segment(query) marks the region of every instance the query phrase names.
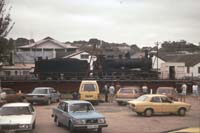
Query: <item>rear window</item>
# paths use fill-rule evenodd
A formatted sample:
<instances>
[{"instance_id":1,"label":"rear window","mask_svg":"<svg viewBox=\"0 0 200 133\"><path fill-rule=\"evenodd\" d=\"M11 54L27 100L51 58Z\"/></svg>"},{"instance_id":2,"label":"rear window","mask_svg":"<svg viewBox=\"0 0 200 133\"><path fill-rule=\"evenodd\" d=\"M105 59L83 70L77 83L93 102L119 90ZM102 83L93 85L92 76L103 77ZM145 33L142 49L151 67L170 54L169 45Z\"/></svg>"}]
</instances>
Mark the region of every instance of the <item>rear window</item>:
<instances>
[{"instance_id":1,"label":"rear window","mask_svg":"<svg viewBox=\"0 0 200 133\"><path fill-rule=\"evenodd\" d=\"M83 87L83 91L96 91L97 90L97 86L94 84L84 84Z\"/></svg>"},{"instance_id":2,"label":"rear window","mask_svg":"<svg viewBox=\"0 0 200 133\"><path fill-rule=\"evenodd\" d=\"M123 88L121 89L120 89L119 93L133 93L135 91L132 89L127 89Z\"/></svg>"},{"instance_id":3,"label":"rear window","mask_svg":"<svg viewBox=\"0 0 200 133\"><path fill-rule=\"evenodd\" d=\"M0 115L24 115L31 114L31 113L28 107L4 107L0 109Z\"/></svg>"},{"instance_id":4,"label":"rear window","mask_svg":"<svg viewBox=\"0 0 200 133\"><path fill-rule=\"evenodd\" d=\"M48 94L48 89L36 89L38 88L34 89L32 93L35 94Z\"/></svg>"},{"instance_id":5,"label":"rear window","mask_svg":"<svg viewBox=\"0 0 200 133\"><path fill-rule=\"evenodd\" d=\"M158 92L156 93L161 94L171 94L172 93L171 89L158 89Z\"/></svg>"}]
</instances>

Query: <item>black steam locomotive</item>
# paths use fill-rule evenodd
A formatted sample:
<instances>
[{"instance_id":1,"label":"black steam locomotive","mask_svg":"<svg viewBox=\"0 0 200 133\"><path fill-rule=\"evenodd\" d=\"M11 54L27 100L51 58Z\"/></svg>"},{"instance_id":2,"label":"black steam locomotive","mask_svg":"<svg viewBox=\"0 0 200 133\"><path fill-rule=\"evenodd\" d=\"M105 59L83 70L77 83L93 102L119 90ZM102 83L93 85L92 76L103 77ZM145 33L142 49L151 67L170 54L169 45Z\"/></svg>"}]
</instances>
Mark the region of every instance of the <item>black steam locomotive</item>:
<instances>
[{"instance_id":1,"label":"black steam locomotive","mask_svg":"<svg viewBox=\"0 0 200 133\"><path fill-rule=\"evenodd\" d=\"M59 59L43 60L39 60L35 62L35 74L37 74L40 80L41 79L51 79L56 80L61 79L65 80L72 79L85 79L89 78L100 79L135 79L133 80L142 79L157 79L158 77L158 72L154 71L152 71L152 61L150 57L146 56L142 58L132 59L128 58L124 59L107 59L101 56L99 56L95 62L93 63L93 67L92 71L88 62L76 59Z\"/></svg>"}]
</instances>

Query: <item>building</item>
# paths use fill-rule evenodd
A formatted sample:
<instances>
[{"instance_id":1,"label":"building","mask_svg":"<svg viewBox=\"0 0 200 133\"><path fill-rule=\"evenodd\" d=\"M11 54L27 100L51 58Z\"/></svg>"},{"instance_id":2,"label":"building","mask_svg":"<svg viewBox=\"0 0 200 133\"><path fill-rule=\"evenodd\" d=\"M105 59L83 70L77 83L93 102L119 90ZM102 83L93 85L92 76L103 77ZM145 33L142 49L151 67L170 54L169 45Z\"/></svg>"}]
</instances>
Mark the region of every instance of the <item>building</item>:
<instances>
[{"instance_id":1,"label":"building","mask_svg":"<svg viewBox=\"0 0 200 133\"><path fill-rule=\"evenodd\" d=\"M43 39L34 43L27 45L21 46L17 48L14 56L14 63L32 64L34 64L35 59L39 58L46 59L48 58L49 59L62 57L74 52L76 52L78 48L74 46L71 46L71 44L65 44L58 41L50 37L47 37Z\"/></svg>"},{"instance_id":2,"label":"building","mask_svg":"<svg viewBox=\"0 0 200 133\"><path fill-rule=\"evenodd\" d=\"M176 79L195 78L199 79L200 77L200 54L173 54L159 53L158 56L154 55L152 59L153 65L153 69L157 69L159 70L161 74L161 78L166 79Z\"/></svg>"}]
</instances>

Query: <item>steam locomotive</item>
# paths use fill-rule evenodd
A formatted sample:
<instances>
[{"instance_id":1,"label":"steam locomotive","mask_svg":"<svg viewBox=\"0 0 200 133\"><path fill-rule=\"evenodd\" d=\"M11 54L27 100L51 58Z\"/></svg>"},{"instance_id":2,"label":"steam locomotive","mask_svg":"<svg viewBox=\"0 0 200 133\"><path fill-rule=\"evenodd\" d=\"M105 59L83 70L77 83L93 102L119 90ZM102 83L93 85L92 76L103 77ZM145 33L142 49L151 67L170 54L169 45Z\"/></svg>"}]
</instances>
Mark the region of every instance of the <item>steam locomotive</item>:
<instances>
[{"instance_id":1,"label":"steam locomotive","mask_svg":"<svg viewBox=\"0 0 200 133\"><path fill-rule=\"evenodd\" d=\"M150 57L146 56L142 58L132 59L128 58L124 59L107 59L102 56L100 56L96 58L98 59L93 63L93 68L92 70L90 65L91 64L86 61L75 59L67 58L69 59L59 59L43 60L39 60L35 62L35 74L38 75L39 79L43 80L47 79L60 80L58 79L63 80L80 79L80 80L89 78L98 79L114 79L112 80L119 79L157 79L158 77L158 72L152 70L152 61Z\"/></svg>"}]
</instances>

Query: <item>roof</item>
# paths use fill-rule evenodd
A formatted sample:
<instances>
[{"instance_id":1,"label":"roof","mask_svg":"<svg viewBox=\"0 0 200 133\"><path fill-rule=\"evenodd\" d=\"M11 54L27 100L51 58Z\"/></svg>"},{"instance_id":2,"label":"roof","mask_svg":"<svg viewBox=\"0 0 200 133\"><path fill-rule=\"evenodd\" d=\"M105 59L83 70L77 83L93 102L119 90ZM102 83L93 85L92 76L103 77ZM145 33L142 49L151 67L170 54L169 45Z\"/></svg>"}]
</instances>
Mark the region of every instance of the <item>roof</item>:
<instances>
[{"instance_id":1,"label":"roof","mask_svg":"<svg viewBox=\"0 0 200 133\"><path fill-rule=\"evenodd\" d=\"M35 64L15 64L11 66L3 66L2 69L31 69L35 67Z\"/></svg>"},{"instance_id":2,"label":"roof","mask_svg":"<svg viewBox=\"0 0 200 133\"><path fill-rule=\"evenodd\" d=\"M173 87L159 87L156 89L170 89L170 90L175 88Z\"/></svg>"},{"instance_id":3,"label":"roof","mask_svg":"<svg viewBox=\"0 0 200 133\"><path fill-rule=\"evenodd\" d=\"M121 89L139 89L141 87L139 86L125 86L123 87L119 88Z\"/></svg>"},{"instance_id":4,"label":"roof","mask_svg":"<svg viewBox=\"0 0 200 133\"><path fill-rule=\"evenodd\" d=\"M91 102L80 100L64 100L66 101L62 101L69 104L73 104L84 103L89 103Z\"/></svg>"},{"instance_id":5,"label":"roof","mask_svg":"<svg viewBox=\"0 0 200 133\"><path fill-rule=\"evenodd\" d=\"M8 103L6 104L5 104L1 107L26 107L30 105L30 103Z\"/></svg>"},{"instance_id":6,"label":"roof","mask_svg":"<svg viewBox=\"0 0 200 133\"><path fill-rule=\"evenodd\" d=\"M146 96L151 97L158 96L165 96L167 95L157 94L147 94L142 96Z\"/></svg>"},{"instance_id":7,"label":"roof","mask_svg":"<svg viewBox=\"0 0 200 133\"><path fill-rule=\"evenodd\" d=\"M68 58L78 55L82 53L84 53L84 51L79 51L75 52L69 55L62 57L63 58ZM87 53L86 51L85 53ZM88 52L88 54L89 54L89 53Z\"/></svg>"},{"instance_id":8,"label":"roof","mask_svg":"<svg viewBox=\"0 0 200 133\"><path fill-rule=\"evenodd\" d=\"M97 83L96 80L82 80L81 84L82 83Z\"/></svg>"},{"instance_id":9,"label":"roof","mask_svg":"<svg viewBox=\"0 0 200 133\"><path fill-rule=\"evenodd\" d=\"M159 53L158 56L159 58L167 62L184 62L186 66L193 66L199 63L200 63L200 54L171 54L163 53Z\"/></svg>"},{"instance_id":10,"label":"roof","mask_svg":"<svg viewBox=\"0 0 200 133\"><path fill-rule=\"evenodd\" d=\"M37 88L33 88L36 89L52 89L52 87L35 87Z\"/></svg>"},{"instance_id":11,"label":"roof","mask_svg":"<svg viewBox=\"0 0 200 133\"><path fill-rule=\"evenodd\" d=\"M31 44L18 47L19 48L37 48L37 46L38 46L45 42L49 41L54 43L58 45L63 48L78 48L74 46L71 46L71 44L65 44L54 39L50 37L47 37L41 40Z\"/></svg>"}]
</instances>

